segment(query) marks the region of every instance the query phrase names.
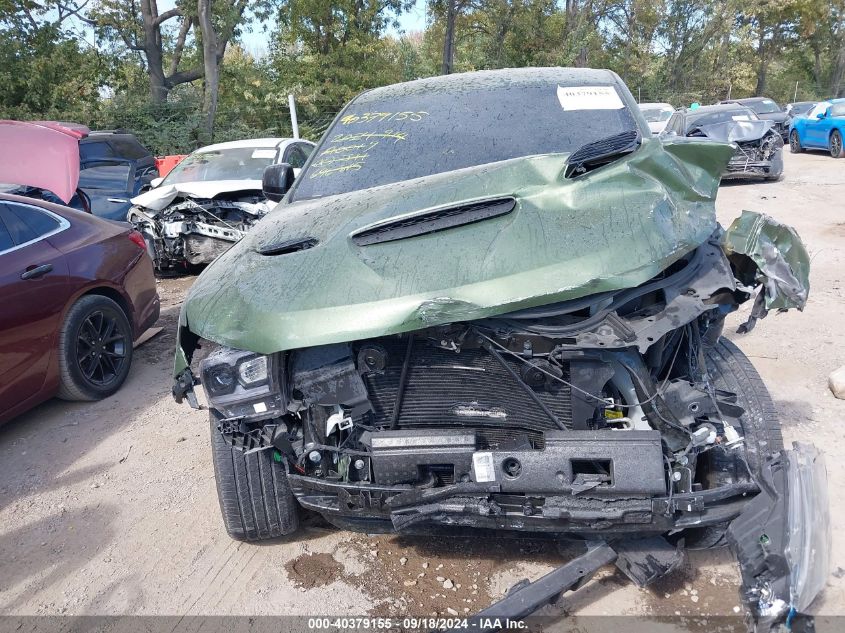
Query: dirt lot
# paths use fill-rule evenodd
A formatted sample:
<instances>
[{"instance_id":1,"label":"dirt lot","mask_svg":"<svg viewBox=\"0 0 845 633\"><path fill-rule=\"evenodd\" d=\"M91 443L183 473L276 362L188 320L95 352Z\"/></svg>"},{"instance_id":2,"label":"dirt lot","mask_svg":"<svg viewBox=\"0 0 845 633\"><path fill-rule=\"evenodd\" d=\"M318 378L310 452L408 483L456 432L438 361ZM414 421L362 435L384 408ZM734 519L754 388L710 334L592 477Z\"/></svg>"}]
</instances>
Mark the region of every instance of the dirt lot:
<instances>
[{"instance_id":1,"label":"dirt lot","mask_svg":"<svg viewBox=\"0 0 845 633\"><path fill-rule=\"evenodd\" d=\"M139 349L128 382L119 394L100 403L80 404L50 401L0 429L0 614L255 614L418 615L472 612L487 604L522 577L535 578L573 554L550 543L501 538L451 539L369 537L311 524L297 539L251 546L228 539L219 516L210 455L207 416L174 403L169 394L174 324L182 297L192 278L161 281L164 333ZM770 316L747 336L730 335L753 359L777 401L787 441L812 440L825 450L831 483L835 573L816 609L819 613L845 615L845 498L841 486L845 469L845 401L834 400L827 387L827 375L845 361L845 162L821 154L785 155L786 177L779 183L726 185L717 198L720 219L727 223L743 209L761 210L797 227L813 255L812 290L806 312ZM598 580L566 602L567 612L583 614L735 614L738 578L730 553L693 553L687 567L648 591L635 589L610 567L599 574ZM744 318L743 313L732 317L734 325Z\"/></svg>"}]
</instances>

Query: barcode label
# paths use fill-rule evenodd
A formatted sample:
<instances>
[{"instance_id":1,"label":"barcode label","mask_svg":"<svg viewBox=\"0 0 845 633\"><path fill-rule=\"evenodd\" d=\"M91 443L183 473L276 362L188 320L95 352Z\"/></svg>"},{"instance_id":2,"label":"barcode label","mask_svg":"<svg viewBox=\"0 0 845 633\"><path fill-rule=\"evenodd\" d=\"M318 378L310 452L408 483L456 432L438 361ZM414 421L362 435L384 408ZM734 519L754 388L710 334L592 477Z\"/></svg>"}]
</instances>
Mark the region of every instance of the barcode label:
<instances>
[{"instance_id":1,"label":"barcode label","mask_svg":"<svg viewBox=\"0 0 845 633\"><path fill-rule=\"evenodd\" d=\"M475 481L480 483L496 481L495 472L493 461L492 453L486 452L477 452L473 454L473 468Z\"/></svg>"}]
</instances>

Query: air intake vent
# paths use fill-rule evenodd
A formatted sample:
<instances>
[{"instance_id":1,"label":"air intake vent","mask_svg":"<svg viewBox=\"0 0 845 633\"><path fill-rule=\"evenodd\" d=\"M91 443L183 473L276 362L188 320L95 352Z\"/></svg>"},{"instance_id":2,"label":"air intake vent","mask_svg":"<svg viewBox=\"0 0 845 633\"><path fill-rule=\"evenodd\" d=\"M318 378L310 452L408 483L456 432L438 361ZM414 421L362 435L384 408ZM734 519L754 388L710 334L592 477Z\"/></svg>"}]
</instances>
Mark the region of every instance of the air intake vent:
<instances>
[{"instance_id":1,"label":"air intake vent","mask_svg":"<svg viewBox=\"0 0 845 633\"><path fill-rule=\"evenodd\" d=\"M399 240L428 234L474 223L511 213L516 205L516 200L512 197L493 199L441 209L371 227L352 235L352 240L358 247Z\"/></svg>"},{"instance_id":2,"label":"air intake vent","mask_svg":"<svg viewBox=\"0 0 845 633\"><path fill-rule=\"evenodd\" d=\"M318 244L318 240L314 238L296 238L298 239L289 240L262 246L258 249L258 253L267 256L275 256L288 254L312 248Z\"/></svg>"},{"instance_id":3,"label":"air intake vent","mask_svg":"<svg viewBox=\"0 0 845 633\"><path fill-rule=\"evenodd\" d=\"M583 174L592 169L611 162L623 155L634 151L640 144L639 133L635 130L629 130L585 145L578 149L569 157L565 177L570 178Z\"/></svg>"}]
</instances>

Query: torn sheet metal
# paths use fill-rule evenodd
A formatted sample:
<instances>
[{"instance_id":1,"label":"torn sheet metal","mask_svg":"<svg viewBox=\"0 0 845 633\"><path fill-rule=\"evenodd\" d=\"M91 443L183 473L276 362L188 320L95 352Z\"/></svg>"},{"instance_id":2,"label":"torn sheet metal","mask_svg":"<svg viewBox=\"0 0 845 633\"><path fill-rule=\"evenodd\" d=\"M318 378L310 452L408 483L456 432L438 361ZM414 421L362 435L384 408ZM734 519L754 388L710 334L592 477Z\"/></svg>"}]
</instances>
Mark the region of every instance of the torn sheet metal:
<instances>
[{"instance_id":1,"label":"torn sheet metal","mask_svg":"<svg viewBox=\"0 0 845 633\"><path fill-rule=\"evenodd\" d=\"M752 319L762 318L769 309L786 310L792 308L803 310L809 294L809 272L810 258L802 241L793 228L782 224L767 215L744 210L741 216L734 221L723 236L722 246L735 268L740 281L750 286L760 282L763 287L751 315ZM749 267L748 258L754 265Z\"/></svg>"},{"instance_id":2,"label":"torn sheet metal","mask_svg":"<svg viewBox=\"0 0 845 633\"><path fill-rule=\"evenodd\" d=\"M684 139L677 143L646 139L639 150L603 168L572 180L564 177L568 154L533 156L473 167L350 193L280 205L198 278L185 301L180 322L202 337L224 345L264 353L411 331L432 325L494 316L516 310L643 284L706 240L716 228L714 201L720 176L733 150L727 145ZM365 229L438 209L512 196L517 202L514 211L470 224L410 238L359 246L350 238ZM273 244L307 242L310 247L271 255Z\"/></svg>"}]
</instances>

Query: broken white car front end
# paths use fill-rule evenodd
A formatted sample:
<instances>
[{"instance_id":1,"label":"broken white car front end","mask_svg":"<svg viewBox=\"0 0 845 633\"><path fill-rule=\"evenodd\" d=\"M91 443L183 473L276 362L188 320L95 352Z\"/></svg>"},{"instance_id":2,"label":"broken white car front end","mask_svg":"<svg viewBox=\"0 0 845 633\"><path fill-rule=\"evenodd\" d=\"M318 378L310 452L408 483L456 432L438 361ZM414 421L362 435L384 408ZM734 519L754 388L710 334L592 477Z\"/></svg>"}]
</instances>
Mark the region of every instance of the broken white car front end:
<instances>
[{"instance_id":1,"label":"broken white car front end","mask_svg":"<svg viewBox=\"0 0 845 633\"><path fill-rule=\"evenodd\" d=\"M185 191L178 191L168 204L159 209L161 199L147 202L154 190L133 199L135 205L129 210L127 218L144 237L148 250L158 272L209 264L242 238L251 227L272 208L273 204L265 199L259 191L239 191L218 193L213 199L197 196Z\"/></svg>"},{"instance_id":2,"label":"broken white car front end","mask_svg":"<svg viewBox=\"0 0 845 633\"><path fill-rule=\"evenodd\" d=\"M304 146L311 143L293 143L285 139L268 138L221 143L200 148L182 160L162 179L155 181L152 189L132 199L133 205L126 217L145 238L150 255L158 272L183 271L189 268L209 264L241 239L252 226L275 205L262 194L262 176L266 167L276 164L299 145Z\"/></svg>"}]
</instances>

